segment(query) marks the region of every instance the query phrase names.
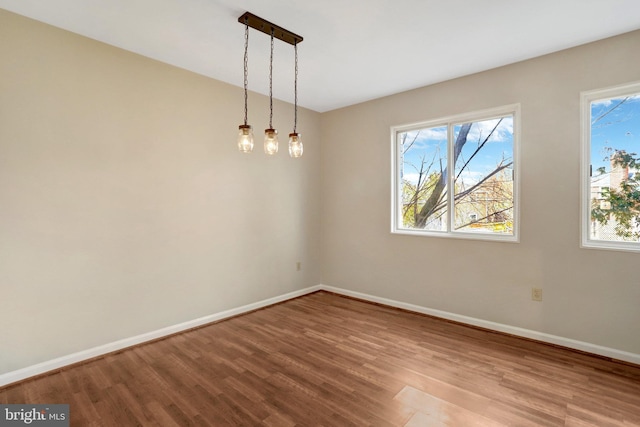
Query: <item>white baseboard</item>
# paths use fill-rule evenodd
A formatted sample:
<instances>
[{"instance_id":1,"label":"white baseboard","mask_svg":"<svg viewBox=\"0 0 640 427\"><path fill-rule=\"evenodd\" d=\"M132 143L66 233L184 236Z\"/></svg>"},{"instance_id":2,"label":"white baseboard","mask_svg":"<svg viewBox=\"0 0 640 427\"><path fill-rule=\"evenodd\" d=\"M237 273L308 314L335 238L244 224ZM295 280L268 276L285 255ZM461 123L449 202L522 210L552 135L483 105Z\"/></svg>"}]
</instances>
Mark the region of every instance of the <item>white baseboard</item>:
<instances>
[{"instance_id":1,"label":"white baseboard","mask_svg":"<svg viewBox=\"0 0 640 427\"><path fill-rule=\"evenodd\" d=\"M640 365L640 354L636 354L579 341L530 330L474 318L379 297L325 285L317 285L236 308L217 313L175 325L99 346L44 362L0 375L0 387L67 366L150 341L210 323L228 318L321 290L325 290L330 292L433 316L510 334L566 347L590 353Z\"/></svg>"},{"instance_id":2,"label":"white baseboard","mask_svg":"<svg viewBox=\"0 0 640 427\"><path fill-rule=\"evenodd\" d=\"M301 290L296 291L243 306L206 316L193 320L117 341L78 352L0 375L0 387L73 364L97 357L129 347L187 330L213 322L245 313L310 293L321 290L322 286L315 286Z\"/></svg>"},{"instance_id":3,"label":"white baseboard","mask_svg":"<svg viewBox=\"0 0 640 427\"><path fill-rule=\"evenodd\" d=\"M553 335L540 332L479 319L415 305L375 296L324 285L320 285L321 289L331 292L364 300L407 310L484 328L509 334L569 348L622 361L640 365L640 354L632 353Z\"/></svg>"}]
</instances>

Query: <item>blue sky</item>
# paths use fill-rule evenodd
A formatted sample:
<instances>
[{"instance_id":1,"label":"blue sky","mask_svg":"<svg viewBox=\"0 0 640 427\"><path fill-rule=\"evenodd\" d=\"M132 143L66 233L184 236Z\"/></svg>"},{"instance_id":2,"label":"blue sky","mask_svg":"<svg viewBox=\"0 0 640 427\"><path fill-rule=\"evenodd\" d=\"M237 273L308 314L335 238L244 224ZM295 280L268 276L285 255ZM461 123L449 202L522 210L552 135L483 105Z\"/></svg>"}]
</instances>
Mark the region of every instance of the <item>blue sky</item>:
<instances>
[{"instance_id":1,"label":"blue sky","mask_svg":"<svg viewBox=\"0 0 640 427\"><path fill-rule=\"evenodd\" d=\"M431 171L440 172L440 161L442 161L443 168L446 167L447 143L447 126L440 126L411 131L407 132L406 146L415 138L414 143L404 156L404 178L414 183L417 179L417 171L423 160L429 164L434 161ZM470 184L476 182L496 167L503 159L507 162L513 161L513 118L509 115L501 121L489 140L473 158L461 176L465 183ZM498 123L499 118L475 122L468 135L466 143L456 165L456 169L460 168L465 162L471 158L472 154ZM454 141L462 124L453 125L454 131Z\"/></svg>"},{"instance_id":2,"label":"blue sky","mask_svg":"<svg viewBox=\"0 0 640 427\"><path fill-rule=\"evenodd\" d=\"M609 171L610 170L608 158L610 154L606 149L623 150L640 155L640 95L636 95L613 109L617 105L625 98L621 97L591 102L591 162L594 170L593 175L597 175L596 169L603 166Z\"/></svg>"}]
</instances>

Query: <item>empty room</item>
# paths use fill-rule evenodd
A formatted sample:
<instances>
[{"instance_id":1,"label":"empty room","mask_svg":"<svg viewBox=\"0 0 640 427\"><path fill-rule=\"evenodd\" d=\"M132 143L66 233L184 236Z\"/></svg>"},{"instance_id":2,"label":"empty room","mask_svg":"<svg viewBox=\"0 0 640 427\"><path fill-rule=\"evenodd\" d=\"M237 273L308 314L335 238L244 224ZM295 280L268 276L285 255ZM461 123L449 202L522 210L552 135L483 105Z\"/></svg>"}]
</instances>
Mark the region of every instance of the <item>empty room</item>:
<instances>
[{"instance_id":1,"label":"empty room","mask_svg":"<svg viewBox=\"0 0 640 427\"><path fill-rule=\"evenodd\" d=\"M292 0L0 0L0 426L586 426L640 426L640 5L637 0L533 0L297 2Z\"/></svg>"}]
</instances>

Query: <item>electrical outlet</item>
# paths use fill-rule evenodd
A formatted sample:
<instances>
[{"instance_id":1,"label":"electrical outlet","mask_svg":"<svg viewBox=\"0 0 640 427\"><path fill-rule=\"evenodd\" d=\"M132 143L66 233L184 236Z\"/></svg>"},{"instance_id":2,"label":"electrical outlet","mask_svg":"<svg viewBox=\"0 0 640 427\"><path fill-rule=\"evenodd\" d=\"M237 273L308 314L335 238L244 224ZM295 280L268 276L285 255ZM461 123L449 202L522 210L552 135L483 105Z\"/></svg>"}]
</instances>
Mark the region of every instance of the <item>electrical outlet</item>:
<instances>
[{"instance_id":1,"label":"electrical outlet","mask_svg":"<svg viewBox=\"0 0 640 427\"><path fill-rule=\"evenodd\" d=\"M301 262L297 261L299 262L296 262L296 271L301 271Z\"/></svg>"},{"instance_id":2,"label":"electrical outlet","mask_svg":"<svg viewBox=\"0 0 640 427\"><path fill-rule=\"evenodd\" d=\"M533 301L542 301L542 289L540 288L532 288L532 290L531 297Z\"/></svg>"}]
</instances>

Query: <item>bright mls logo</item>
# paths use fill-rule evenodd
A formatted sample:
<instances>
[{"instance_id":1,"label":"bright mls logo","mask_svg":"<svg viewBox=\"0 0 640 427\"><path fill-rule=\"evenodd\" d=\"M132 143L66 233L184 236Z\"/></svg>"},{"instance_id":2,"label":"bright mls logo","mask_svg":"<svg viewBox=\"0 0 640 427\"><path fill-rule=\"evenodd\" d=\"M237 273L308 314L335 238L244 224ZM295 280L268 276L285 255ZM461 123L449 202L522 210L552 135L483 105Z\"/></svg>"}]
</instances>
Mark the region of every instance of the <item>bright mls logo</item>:
<instances>
[{"instance_id":1,"label":"bright mls logo","mask_svg":"<svg viewBox=\"0 0 640 427\"><path fill-rule=\"evenodd\" d=\"M23 426L28 425L42 427L69 427L69 404L53 404L49 405L43 404L30 405L26 404L0 404L0 427L19 426Z\"/></svg>"}]
</instances>

